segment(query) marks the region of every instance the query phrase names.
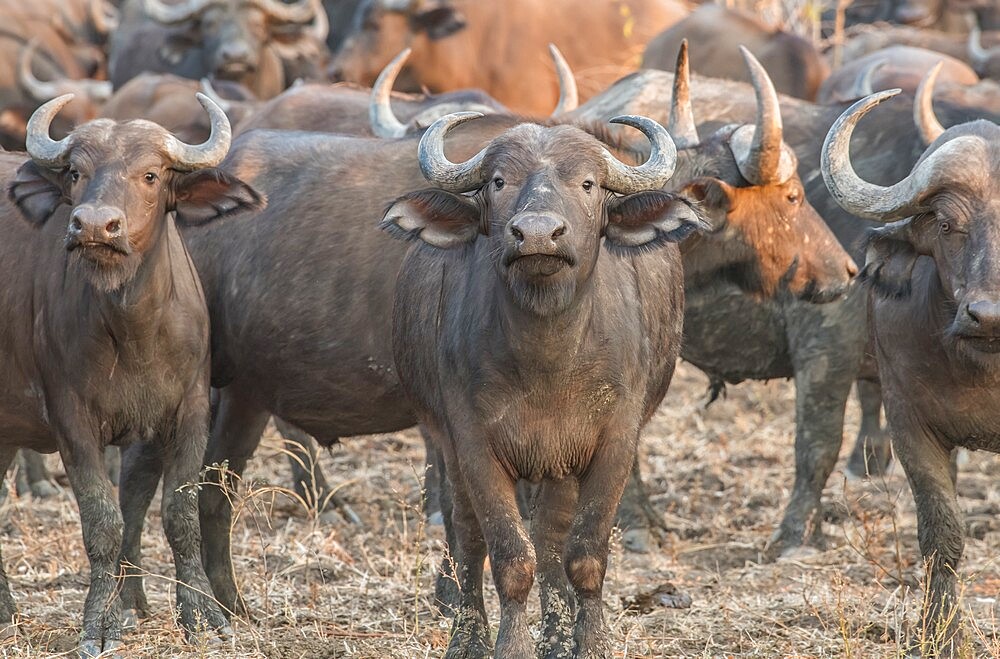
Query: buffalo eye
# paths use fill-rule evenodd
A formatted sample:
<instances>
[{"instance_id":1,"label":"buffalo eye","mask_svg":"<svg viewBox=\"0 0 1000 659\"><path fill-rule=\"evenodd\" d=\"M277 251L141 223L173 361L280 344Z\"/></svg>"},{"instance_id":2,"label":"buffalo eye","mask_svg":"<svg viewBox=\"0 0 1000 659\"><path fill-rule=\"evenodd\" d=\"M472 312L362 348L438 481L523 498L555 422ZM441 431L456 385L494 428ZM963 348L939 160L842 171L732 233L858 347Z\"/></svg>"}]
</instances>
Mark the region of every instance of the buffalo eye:
<instances>
[{"instance_id":1,"label":"buffalo eye","mask_svg":"<svg viewBox=\"0 0 1000 659\"><path fill-rule=\"evenodd\" d=\"M594 182L590 180L585 180L582 185L584 191L590 193L594 185Z\"/></svg>"},{"instance_id":2,"label":"buffalo eye","mask_svg":"<svg viewBox=\"0 0 1000 659\"><path fill-rule=\"evenodd\" d=\"M502 190L505 185L505 180L500 177L496 177L493 181L494 186L497 191Z\"/></svg>"},{"instance_id":3,"label":"buffalo eye","mask_svg":"<svg viewBox=\"0 0 1000 659\"><path fill-rule=\"evenodd\" d=\"M70 180L71 178L72 183L77 183L80 179L81 175L79 171L75 169L71 169L69 172Z\"/></svg>"},{"instance_id":4,"label":"buffalo eye","mask_svg":"<svg viewBox=\"0 0 1000 659\"><path fill-rule=\"evenodd\" d=\"M158 178L157 174L153 172L146 172L143 177L144 181L148 184L152 184L156 182Z\"/></svg>"},{"instance_id":5,"label":"buffalo eye","mask_svg":"<svg viewBox=\"0 0 1000 659\"><path fill-rule=\"evenodd\" d=\"M791 204L795 205L799 203L801 198L800 194L797 190L790 192L787 196L787 201Z\"/></svg>"}]
</instances>

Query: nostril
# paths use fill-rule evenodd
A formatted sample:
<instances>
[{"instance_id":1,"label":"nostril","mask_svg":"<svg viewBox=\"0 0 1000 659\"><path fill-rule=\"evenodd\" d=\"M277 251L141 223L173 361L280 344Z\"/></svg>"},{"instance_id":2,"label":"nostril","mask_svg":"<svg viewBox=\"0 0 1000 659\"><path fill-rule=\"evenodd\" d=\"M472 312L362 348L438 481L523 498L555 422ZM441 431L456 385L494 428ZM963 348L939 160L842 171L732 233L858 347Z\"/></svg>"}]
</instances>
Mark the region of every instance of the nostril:
<instances>
[{"instance_id":1,"label":"nostril","mask_svg":"<svg viewBox=\"0 0 1000 659\"><path fill-rule=\"evenodd\" d=\"M83 229L81 221L75 216L71 219L70 226L70 230L74 233L79 234Z\"/></svg>"},{"instance_id":2,"label":"nostril","mask_svg":"<svg viewBox=\"0 0 1000 659\"><path fill-rule=\"evenodd\" d=\"M105 229L107 235L114 237L120 233L121 228L121 224L119 220L112 220L106 224Z\"/></svg>"},{"instance_id":3,"label":"nostril","mask_svg":"<svg viewBox=\"0 0 1000 659\"><path fill-rule=\"evenodd\" d=\"M852 262L848 262L847 267L847 272L849 277L855 277L858 273L858 269L856 265Z\"/></svg>"},{"instance_id":4,"label":"nostril","mask_svg":"<svg viewBox=\"0 0 1000 659\"><path fill-rule=\"evenodd\" d=\"M522 232L516 227L512 226L511 228L511 232L515 239L520 242L524 242L524 236Z\"/></svg>"},{"instance_id":5,"label":"nostril","mask_svg":"<svg viewBox=\"0 0 1000 659\"><path fill-rule=\"evenodd\" d=\"M966 313L972 320L978 324L980 321L980 317L974 309L972 304L966 306Z\"/></svg>"}]
</instances>

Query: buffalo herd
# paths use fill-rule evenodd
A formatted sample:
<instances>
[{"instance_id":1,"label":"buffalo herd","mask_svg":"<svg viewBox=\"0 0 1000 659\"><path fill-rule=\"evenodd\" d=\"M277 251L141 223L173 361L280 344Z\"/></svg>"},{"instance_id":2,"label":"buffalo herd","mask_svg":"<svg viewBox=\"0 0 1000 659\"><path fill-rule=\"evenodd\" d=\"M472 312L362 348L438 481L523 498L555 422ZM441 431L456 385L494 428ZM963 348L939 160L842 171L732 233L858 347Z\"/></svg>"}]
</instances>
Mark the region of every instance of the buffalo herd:
<instances>
[{"instance_id":1,"label":"buffalo herd","mask_svg":"<svg viewBox=\"0 0 1000 659\"><path fill-rule=\"evenodd\" d=\"M59 452L79 508L90 578L77 650L81 658L120 654L124 632L151 612L140 569L147 512L162 481L162 520L176 570L176 617L190 641L232 639L232 616L248 615L231 557L232 497L270 419L288 440L296 490L350 519L357 518L315 464L316 445L419 426L426 447L425 514L443 522L447 548L437 564L434 602L452 621L446 658L621 657L602 597L614 527L630 552L650 552L659 514L646 495L637 447L682 358L708 374L713 399L741 380L795 379L795 473L782 518L761 556L770 561L825 544L821 496L840 453L848 395L855 383L863 419L846 469L860 479L884 473L895 454L911 486L927 575L923 612L939 632L923 656L952 656L965 647L957 583L966 533L956 491L958 449L999 451L1000 362L1000 8L994 0L895 0L840 2L806 31L719 3L654 0L0 0L0 186L0 309L0 466L20 465L19 493L54 495L40 453ZM483 592L488 563L500 604L499 629L492 635ZM0 619L16 622L17 608L0 565ZM542 606L540 631L533 635L526 602L537 580Z\"/></svg>"}]
</instances>

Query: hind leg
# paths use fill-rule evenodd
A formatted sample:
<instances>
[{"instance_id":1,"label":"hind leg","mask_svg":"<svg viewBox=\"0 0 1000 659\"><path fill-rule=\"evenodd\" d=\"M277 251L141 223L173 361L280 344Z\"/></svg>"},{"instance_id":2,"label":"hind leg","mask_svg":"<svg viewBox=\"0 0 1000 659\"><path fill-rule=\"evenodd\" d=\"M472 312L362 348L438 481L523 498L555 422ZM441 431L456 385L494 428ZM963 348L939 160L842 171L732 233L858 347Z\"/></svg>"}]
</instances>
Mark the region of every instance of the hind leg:
<instances>
[{"instance_id":1,"label":"hind leg","mask_svg":"<svg viewBox=\"0 0 1000 659\"><path fill-rule=\"evenodd\" d=\"M119 569L124 577L121 589L121 596L124 612L124 623L126 627L134 627L137 617L147 617L149 609L143 581L141 565L141 539L149 506L159 485L162 469L160 450L154 442L137 442L123 449L119 499L124 523L123 540L119 558Z\"/></svg>"},{"instance_id":2,"label":"hind leg","mask_svg":"<svg viewBox=\"0 0 1000 659\"><path fill-rule=\"evenodd\" d=\"M11 593L7 576L3 566L2 554L0 556L0 630L8 628L14 621L17 614L15 602ZM0 450L0 474L6 473L10 466L14 461L17 451L13 448L4 448ZM0 632L0 636L5 635Z\"/></svg>"},{"instance_id":3,"label":"hind leg","mask_svg":"<svg viewBox=\"0 0 1000 659\"><path fill-rule=\"evenodd\" d=\"M859 379L856 385L862 416L858 436L847 465L848 472L852 475L861 478L883 475L892 459L891 443L888 431L883 425L881 416L882 396L880 383L876 380L865 380Z\"/></svg>"}]
</instances>

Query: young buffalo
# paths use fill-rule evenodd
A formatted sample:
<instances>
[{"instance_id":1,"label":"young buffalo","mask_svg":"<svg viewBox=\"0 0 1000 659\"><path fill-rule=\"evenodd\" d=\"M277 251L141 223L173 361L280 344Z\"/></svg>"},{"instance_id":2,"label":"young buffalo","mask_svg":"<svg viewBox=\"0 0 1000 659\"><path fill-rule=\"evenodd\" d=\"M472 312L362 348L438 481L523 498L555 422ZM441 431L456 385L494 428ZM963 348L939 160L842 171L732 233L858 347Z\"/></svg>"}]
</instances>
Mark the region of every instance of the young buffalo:
<instances>
[{"instance_id":1,"label":"young buffalo","mask_svg":"<svg viewBox=\"0 0 1000 659\"><path fill-rule=\"evenodd\" d=\"M959 647L956 573L963 550L964 530L948 456L958 447L1000 452L1000 268L1000 128L991 122L975 121L943 129L939 126L926 136L933 140L907 178L889 188L869 183L857 176L847 150L856 123L878 104L895 95L897 90L872 95L854 104L831 128L823 148L822 172L832 194L845 209L859 216L887 224L870 231L863 277L871 286L872 330L893 446L905 471L917 505L919 545L928 568L930 591L925 619L930 626L925 637L941 640L940 647L921 649L948 656Z\"/></svg>"},{"instance_id":2,"label":"young buffalo","mask_svg":"<svg viewBox=\"0 0 1000 659\"><path fill-rule=\"evenodd\" d=\"M58 142L48 137L50 122L71 97L66 95L47 103L34 114L28 126L27 146L31 159L5 153L0 160L0 177L11 183L0 210L4 238L0 243L0 308L7 312L0 336L0 471L6 470L18 446L60 454L79 505L85 547L91 564L91 586L85 603L80 655L92 657L121 645L121 611L117 590L117 559L122 540L122 517L103 463L104 446L150 441L164 464L163 524L174 554L180 620L189 632L204 624L231 634L224 615L212 598L201 562L196 484L206 445L208 417L208 314L197 274L175 224L197 224L261 205L258 195L241 182L214 168L229 151L231 129L223 111L204 96L198 98L212 117L212 136L202 146L184 144L158 125L145 121L91 121ZM16 613L6 578L0 571L0 616L8 620Z\"/></svg>"},{"instance_id":3,"label":"young buffalo","mask_svg":"<svg viewBox=\"0 0 1000 659\"><path fill-rule=\"evenodd\" d=\"M679 350L683 316L683 275L677 242L704 226L688 201L661 190L674 171L676 149L664 128L644 117L620 117L612 121L638 127L654 146L646 164L636 167L620 163L597 139L575 127L522 124L503 132L469 160L456 165L443 156L446 132L478 115L460 112L441 119L429 128L419 143L419 162L425 177L437 187L404 195L387 210L381 226L397 236L422 242L410 249L399 271L393 317L393 351L400 379L422 424L440 445L453 491L452 519L458 542L458 576L462 593L447 657L479 657L489 654L489 634L482 594L483 561L488 550L502 609L496 657L522 657L534 654L524 612L537 564L544 612L542 654L575 652L577 657L610 657L601 599L610 532L636 450L639 432L667 391ZM514 492L518 479L541 483L531 541L522 523ZM563 585L567 576L576 601Z\"/></svg>"}]
</instances>

